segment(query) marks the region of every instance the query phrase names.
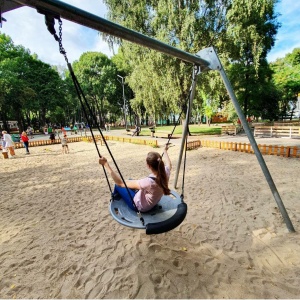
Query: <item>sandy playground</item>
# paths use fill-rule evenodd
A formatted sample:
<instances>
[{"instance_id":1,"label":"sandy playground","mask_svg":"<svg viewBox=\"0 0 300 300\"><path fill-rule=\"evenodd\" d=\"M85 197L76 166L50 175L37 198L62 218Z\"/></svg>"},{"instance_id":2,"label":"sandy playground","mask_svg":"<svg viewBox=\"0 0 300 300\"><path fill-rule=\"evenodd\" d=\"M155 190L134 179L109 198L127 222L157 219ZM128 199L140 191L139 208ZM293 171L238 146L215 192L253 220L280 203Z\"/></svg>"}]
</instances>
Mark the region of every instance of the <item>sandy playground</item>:
<instances>
[{"instance_id":1,"label":"sandy playground","mask_svg":"<svg viewBox=\"0 0 300 300\"><path fill-rule=\"evenodd\" d=\"M69 144L71 154L61 155L61 144L30 148L31 154L25 155L25 149L16 149L16 159L1 160L0 237L0 298L166 298L300 298L300 201L299 197L300 177L300 159L265 156L267 164L297 233L289 233L254 155L206 148L189 151L185 184L185 201L188 205L188 214L183 223L173 231L159 235L149 236L142 231L122 226L113 220L108 211L110 193L102 168L98 165L97 153L92 143L79 142ZM145 155L152 147L116 142L108 142L111 149L125 178L136 178L148 175L145 166ZM179 150L179 145L168 150L174 166L170 181L172 188ZM107 148L100 146L101 153L106 157Z\"/></svg>"}]
</instances>

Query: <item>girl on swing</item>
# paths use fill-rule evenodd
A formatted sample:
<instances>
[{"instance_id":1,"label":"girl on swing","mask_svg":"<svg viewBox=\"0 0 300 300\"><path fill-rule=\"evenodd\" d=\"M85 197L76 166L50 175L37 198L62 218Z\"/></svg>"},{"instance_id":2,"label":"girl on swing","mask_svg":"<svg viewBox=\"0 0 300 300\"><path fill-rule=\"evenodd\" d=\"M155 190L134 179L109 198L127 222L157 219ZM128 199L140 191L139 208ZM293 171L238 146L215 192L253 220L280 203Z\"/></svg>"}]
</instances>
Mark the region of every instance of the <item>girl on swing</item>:
<instances>
[{"instance_id":1,"label":"girl on swing","mask_svg":"<svg viewBox=\"0 0 300 300\"><path fill-rule=\"evenodd\" d=\"M132 202L132 198L139 212L146 212L152 209L159 201L163 195L170 195L170 190L168 185L171 169L172 167L170 159L167 152L168 148L168 143L164 149L163 155L166 162L162 161L162 156L156 152L150 152L147 154L146 161L147 166L151 173L148 177L137 180L127 180L125 181L131 196L131 198L120 176L114 171L111 168L105 157L101 157L99 160L100 164L105 167L108 172L112 177L115 183L114 194L120 195L131 209L136 210Z\"/></svg>"}]
</instances>

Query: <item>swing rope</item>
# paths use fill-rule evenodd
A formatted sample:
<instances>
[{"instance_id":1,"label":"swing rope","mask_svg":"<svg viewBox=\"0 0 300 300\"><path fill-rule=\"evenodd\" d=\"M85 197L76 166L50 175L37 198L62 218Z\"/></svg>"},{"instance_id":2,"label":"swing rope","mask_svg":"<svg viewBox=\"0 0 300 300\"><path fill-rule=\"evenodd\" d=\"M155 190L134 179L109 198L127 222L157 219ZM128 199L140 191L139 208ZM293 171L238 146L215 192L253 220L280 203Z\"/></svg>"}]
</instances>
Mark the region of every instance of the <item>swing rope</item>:
<instances>
[{"instance_id":1,"label":"swing rope","mask_svg":"<svg viewBox=\"0 0 300 300\"><path fill-rule=\"evenodd\" d=\"M127 186L123 176L109 147L104 136L96 118L95 114L93 112L75 75L72 67L68 60L65 49L62 44L62 22L59 16L56 16L43 12L45 15L45 20L48 30L52 34L59 45L59 49L60 53L64 56L66 62L78 97L84 113L86 119L89 120L87 112L84 106L85 103L89 113L97 127L97 128L108 151L121 178L122 182L123 182L132 202L133 206L137 212L137 214L142 224L144 225L144 219L140 211L139 211ZM99 158L103 157L102 156L98 147L94 134L92 130L92 125L91 127L89 123L89 129L95 146L98 153ZM102 166L111 195L113 200L114 196L112 190L105 168ZM59 25L59 38L57 35L54 27L55 23L55 18L58 19ZM82 97L85 101L83 103Z\"/></svg>"}]
</instances>

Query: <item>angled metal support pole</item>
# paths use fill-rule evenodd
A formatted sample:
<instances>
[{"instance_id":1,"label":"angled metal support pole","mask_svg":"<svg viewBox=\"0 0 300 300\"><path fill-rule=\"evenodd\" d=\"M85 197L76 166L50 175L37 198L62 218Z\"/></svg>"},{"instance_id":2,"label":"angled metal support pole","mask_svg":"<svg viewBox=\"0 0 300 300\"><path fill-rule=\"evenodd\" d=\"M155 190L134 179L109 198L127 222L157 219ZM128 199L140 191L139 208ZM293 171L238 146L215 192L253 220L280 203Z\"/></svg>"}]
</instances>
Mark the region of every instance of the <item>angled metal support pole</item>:
<instances>
[{"instance_id":1,"label":"angled metal support pole","mask_svg":"<svg viewBox=\"0 0 300 300\"><path fill-rule=\"evenodd\" d=\"M209 67L213 70L217 70L219 71L226 88L235 108L239 118L241 122L256 156L265 177L273 195L287 227L290 232L296 232L286 210L281 198L278 192L274 182L263 157L259 149L255 139L249 126L238 102L228 78L214 48L210 47L202 50L196 54L210 62Z\"/></svg>"},{"instance_id":2,"label":"angled metal support pole","mask_svg":"<svg viewBox=\"0 0 300 300\"><path fill-rule=\"evenodd\" d=\"M197 67L194 67L193 72L193 77L190 94L190 97L187 109L185 122L182 135L180 151L178 160L177 165L175 177L174 187L177 188L177 184L179 171L181 166L183 152L185 147L186 140L188 132L188 127L190 116L190 115L192 108L193 101L195 96L196 82L196 76L200 74L200 71L199 71L195 69Z\"/></svg>"}]
</instances>

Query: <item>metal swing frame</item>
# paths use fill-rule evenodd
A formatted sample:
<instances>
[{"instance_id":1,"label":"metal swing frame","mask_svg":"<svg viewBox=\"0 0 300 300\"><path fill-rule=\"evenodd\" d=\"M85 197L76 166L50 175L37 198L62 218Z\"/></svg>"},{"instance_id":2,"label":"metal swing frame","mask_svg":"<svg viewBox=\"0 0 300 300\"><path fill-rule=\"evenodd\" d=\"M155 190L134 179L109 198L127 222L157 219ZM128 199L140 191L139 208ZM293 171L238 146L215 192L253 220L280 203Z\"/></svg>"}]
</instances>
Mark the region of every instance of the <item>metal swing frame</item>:
<instances>
[{"instance_id":1,"label":"metal swing frame","mask_svg":"<svg viewBox=\"0 0 300 300\"><path fill-rule=\"evenodd\" d=\"M200 67L201 72L214 70L219 72L225 86L247 136L256 156L270 189L289 231L294 232L295 230L287 212L274 182L249 126L238 102L231 85L217 54L213 47L206 48L200 51L195 55L181 50L163 43L155 39L146 36L142 34L119 25L92 14L57 0L0 0L0 18L1 26L3 18L1 13L24 6L28 6L38 10L38 11L45 10L52 12L56 15L60 15L62 18L113 36L156 50ZM177 183L177 180L182 158L183 149L184 145L182 143L180 152L176 174L175 187ZM183 133L182 140L186 140L188 125L188 120L187 118ZM193 98L191 95L190 104L192 106Z\"/></svg>"}]
</instances>

